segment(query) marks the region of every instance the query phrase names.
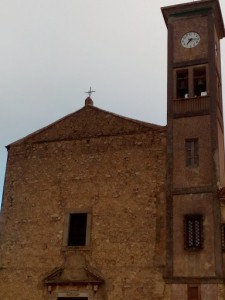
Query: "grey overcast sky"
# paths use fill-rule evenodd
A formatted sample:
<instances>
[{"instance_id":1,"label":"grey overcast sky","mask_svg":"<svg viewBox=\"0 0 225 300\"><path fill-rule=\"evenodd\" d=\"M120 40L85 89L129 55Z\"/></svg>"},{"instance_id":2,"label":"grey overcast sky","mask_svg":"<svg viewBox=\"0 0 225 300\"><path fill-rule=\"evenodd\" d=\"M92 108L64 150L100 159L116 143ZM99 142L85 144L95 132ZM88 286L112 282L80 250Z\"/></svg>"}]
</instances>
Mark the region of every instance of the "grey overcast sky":
<instances>
[{"instance_id":1,"label":"grey overcast sky","mask_svg":"<svg viewBox=\"0 0 225 300\"><path fill-rule=\"evenodd\" d=\"M0 0L0 99L1 103L0 118L0 198L2 192L7 154L5 146L12 142L25 136L82 107L87 94L83 93L91 87L97 91L93 96L95 106L118 114L153 123L166 125L166 75L167 53L167 30L161 12L160 7L192 1L164 0L15 0ZM225 72L225 41L222 41L222 65ZM222 12L225 18L225 0L220 0Z\"/></svg>"}]
</instances>

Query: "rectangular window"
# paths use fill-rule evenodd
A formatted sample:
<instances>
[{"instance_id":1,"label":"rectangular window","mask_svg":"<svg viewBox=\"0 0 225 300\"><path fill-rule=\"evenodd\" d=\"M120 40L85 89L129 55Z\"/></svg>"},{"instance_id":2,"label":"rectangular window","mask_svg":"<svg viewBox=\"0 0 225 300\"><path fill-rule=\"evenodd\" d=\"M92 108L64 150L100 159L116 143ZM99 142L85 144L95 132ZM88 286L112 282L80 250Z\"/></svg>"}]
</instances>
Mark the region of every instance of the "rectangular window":
<instances>
[{"instance_id":1,"label":"rectangular window","mask_svg":"<svg viewBox=\"0 0 225 300\"><path fill-rule=\"evenodd\" d=\"M199 163L198 146L198 139L187 139L185 140L186 156L186 166L195 167L197 167Z\"/></svg>"},{"instance_id":2,"label":"rectangular window","mask_svg":"<svg viewBox=\"0 0 225 300\"><path fill-rule=\"evenodd\" d=\"M225 224L222 224L221 227L221 238L222 250L225 251Z\"/></svg>"},{"instance_id":3,"label":"rectangular window","mask_svg":"<svg viewBox=\"0 0 225 300\"><path fill-rule=\"evenodd\" d=\"M88 300L88 298L86 297L59 297L56 299L61 300Z\"/></svg>"},{"instance_id":4,"label":"rectangular window","mask_svg":"<svg viewBox=\"0 0 225 300\"><path fill-rule=\"evenodd\" d=\"M63 249L64 251L71 250L79 248L81 251L84 247L86 250L90 246L91 228L91 210L90 208L88 209L67 209L65 213L65 219L63 237Z\"/></svg>"},{"instance_id":5,"label":"rectangular window","mask_svg":"<svg viewBox=\"0 0 225 300\"><path fill-rule=\"evenodd\" d=\"M206 77L206 68L204 67L200 67L198 68L194 68L193 80L194 90L194 97L202 96L206 96L207 94Z\"/></svg>"},{"instance_id":6,"label":"rectangular window","mask_svg":"<svg viewBox=\"0 0 225 300\"><path fill-rule=\"evenodd\" d=\"M186 215L184 219L184 243L185 249L191 249L195 250L202 249L203 247L203 219L202 215Z\"/></svg>"},{"instance_id":7,"label":"rectangular window","mask_svg":"<svg viewBox=\"0 0 225 300\"><path fill-rule=\"evenodd\" d=\"M188 82L188 70L186 69L182 69L184 70L177 70L177 85L176 98L188 98L188 89L189 91Z\"/></svg>"},{"instance_id":8,"label":"rectangular window","mask_svg":"<svg viewBox=\"0 0 225 300\"><path fill-rule=\"evenodd\" d=\"M86 244L87 223L87 213L72 213L74 214L70 214L69 226L68 241L68 246L85 246Z\"/></svg>"},{"instance_id":9,"label":"rectangular window","mask_svg":"<svg viewBox=\"0 0 225 300\"><path fill-rule=\"evenodd\" d=\"M175 88L174 97L177 99L183 99L200 97L209 95L208 94L208 83L207 85L208 78L208 66L206 65L201 65L193 67L194 66L192 66L185 69L176 69L174 74L176 87Z\"/></svg>"},{"instance_id":10,"label":"rectangular window","mask_svg":"<svg viewBox=\"0 0 225 300\"><path fill-rule=\"evenodd\" d=\"M200 300L200 290L199 286L189 285L188 288L188 300Z\"/></svg>"}]
</instances>

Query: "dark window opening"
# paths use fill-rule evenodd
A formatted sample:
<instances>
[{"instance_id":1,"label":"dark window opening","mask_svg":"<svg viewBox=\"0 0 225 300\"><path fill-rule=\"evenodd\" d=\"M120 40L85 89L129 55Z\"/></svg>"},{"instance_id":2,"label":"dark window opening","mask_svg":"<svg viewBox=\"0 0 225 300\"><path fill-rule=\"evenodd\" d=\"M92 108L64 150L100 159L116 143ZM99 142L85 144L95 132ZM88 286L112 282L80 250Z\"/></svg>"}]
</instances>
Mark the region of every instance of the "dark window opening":
<instances>
[{"instance_id":1,"label":"dark window opening","mask_svg":"<svg viewBox=\"0 0 225 300\"><path fill-rule=\"evenodd\" d=\"M200 298L200 290L198 286L188 286L188 300L199 300Z\"/></svg>"},{"instance_id":2,"label":"dark window opening","mask_svg":"<svg viewBox=\"0 0 225 300\"><path fill-rule=\"evenodd\" d=\"M185 249L202 249L203 247L203 240L202 235L203 237L203 219L201 215L186 215L184 219L184 229L185 245Z\"/></svg>"},{"instance_id":3,"label":"dark window opening","mask_svg":"<svg viewBox=\"0 0 225 300\"><path fill-rule=\"evenodd\" d=\"M222 224L221 227L221 238L222 250L225 251L225 224Z\"/></svg>"},{"instance_id":4,"label":"dark window opening","mask_svg":"<svg viewBox=\"0 0 225 300\"><path fill-rule=\"evenodd\" d=\"M86 297L59 297L56 299L61 300L88 300L88 298Z\"/></svg>"},{"instance_id":5,"label":"dark window opening","mask_svg":"<svg viewBox=\"0 0 225 300\"><path fill-rule=\"evenodd\" d=\"M198 139L187 139L185 140L186 156L186 166L197 167L199 164L199 158L198 151L199 153L198 144Z\"/></svg>"},{"instance_id":6,"label":"dark window opening","mask_svg":"<svg viewBox=\"0 0 225 300\"><path fill-rule=\"evenodd\" d=\"M59 297L56 299L61 300L88 300L88 298L86 297Z\"/></svg>"},{"instance_id":7,"label":"dark window opening","mask_svg":"<svg viewBox=\"0 0 225 300\"><path fill-rule=\"evenodd\" d=\"M182 70L177 70L177 93L176 97L179 98L188 98L188 89L189 91L188 82L188 70L186 69Z\"/></svg>"},{"instance_id":8,"label":"dark window opening","mask_svg":"<svg viewBox=\"0 0 225 300\"><path fill-rule=\"evenodd\" d=\"M207 65L203 65L199 66L191 67L187 67L184 69L176 69L174 75L175 73L175 81L176 85L175 89L174 96L177 99L185 99L199 97L207 96L208 95L207 72Z\"/></svg>"},{"instance_id":9,"label":"dark window opening","mask_svg":"<svg viewBox=\"0 0 225 300\"><path fill-rule=\"evenodd\" d=\"M206 68L204 67L200 67L202 68L196 68L195 67L193 76L194 84L194 96L206 96L207 94L206 77Z\"/></svg>"},{"instance_id":10,"label":"dark window opening","mask_svg":"<svg viewBox=\"0 0 225 300\"><path fill-rule=\"evenodd\" d=\"M217 77L216 75L217 83L217 89L218 101L221 111L222 109L222 103L221 88L221 80L219 75L217 71Z\"/></svg>"},{"instance_id":11,"label":"dark window opening","mask_svg":"<svg viewBox=\"0 0 225 300\"><path fill-rule=\"evenodd\" d=\"M69 228L68 242L68 246L84 246L86 245L86 241L87 221L87 213L74 213L70 215Z\"/></svg>"}]
</instances>

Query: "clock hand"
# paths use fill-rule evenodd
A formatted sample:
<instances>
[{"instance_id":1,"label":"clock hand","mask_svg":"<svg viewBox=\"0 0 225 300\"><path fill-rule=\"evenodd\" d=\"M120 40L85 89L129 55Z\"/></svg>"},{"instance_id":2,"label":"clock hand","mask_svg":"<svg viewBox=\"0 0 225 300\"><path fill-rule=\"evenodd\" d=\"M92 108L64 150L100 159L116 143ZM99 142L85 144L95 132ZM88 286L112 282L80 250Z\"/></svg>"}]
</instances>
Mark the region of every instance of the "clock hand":
<instances>
[{"instance_id":1,"label":"clock hand","mask_svg":"<svg viewBox=\"0 0 225 300\"><path fill-rule=\"evenodd\" d=\"M192 38L191 37L188 41L187 45L194 39Z\"/></svg>"}]
</instances>

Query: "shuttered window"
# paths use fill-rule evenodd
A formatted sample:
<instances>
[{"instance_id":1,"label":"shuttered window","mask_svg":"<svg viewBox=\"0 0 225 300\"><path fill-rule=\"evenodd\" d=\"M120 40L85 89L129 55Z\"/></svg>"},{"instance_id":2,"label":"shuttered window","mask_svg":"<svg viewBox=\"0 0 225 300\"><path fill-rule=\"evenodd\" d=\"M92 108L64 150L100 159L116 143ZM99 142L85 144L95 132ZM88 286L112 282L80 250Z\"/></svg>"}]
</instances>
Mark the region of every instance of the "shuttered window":
<instances>
[{"instance_id":1,"label":"shuttered window","mask_svg":"<svg viewBox=\"0 0 225 300\"><path fill-rule=\"evenodd\" d=\"M199 152L198 139L187 139L185 140L186 160L186 166L193 167L197 167L199 164Z\"/></svg>"}]
</instances>

